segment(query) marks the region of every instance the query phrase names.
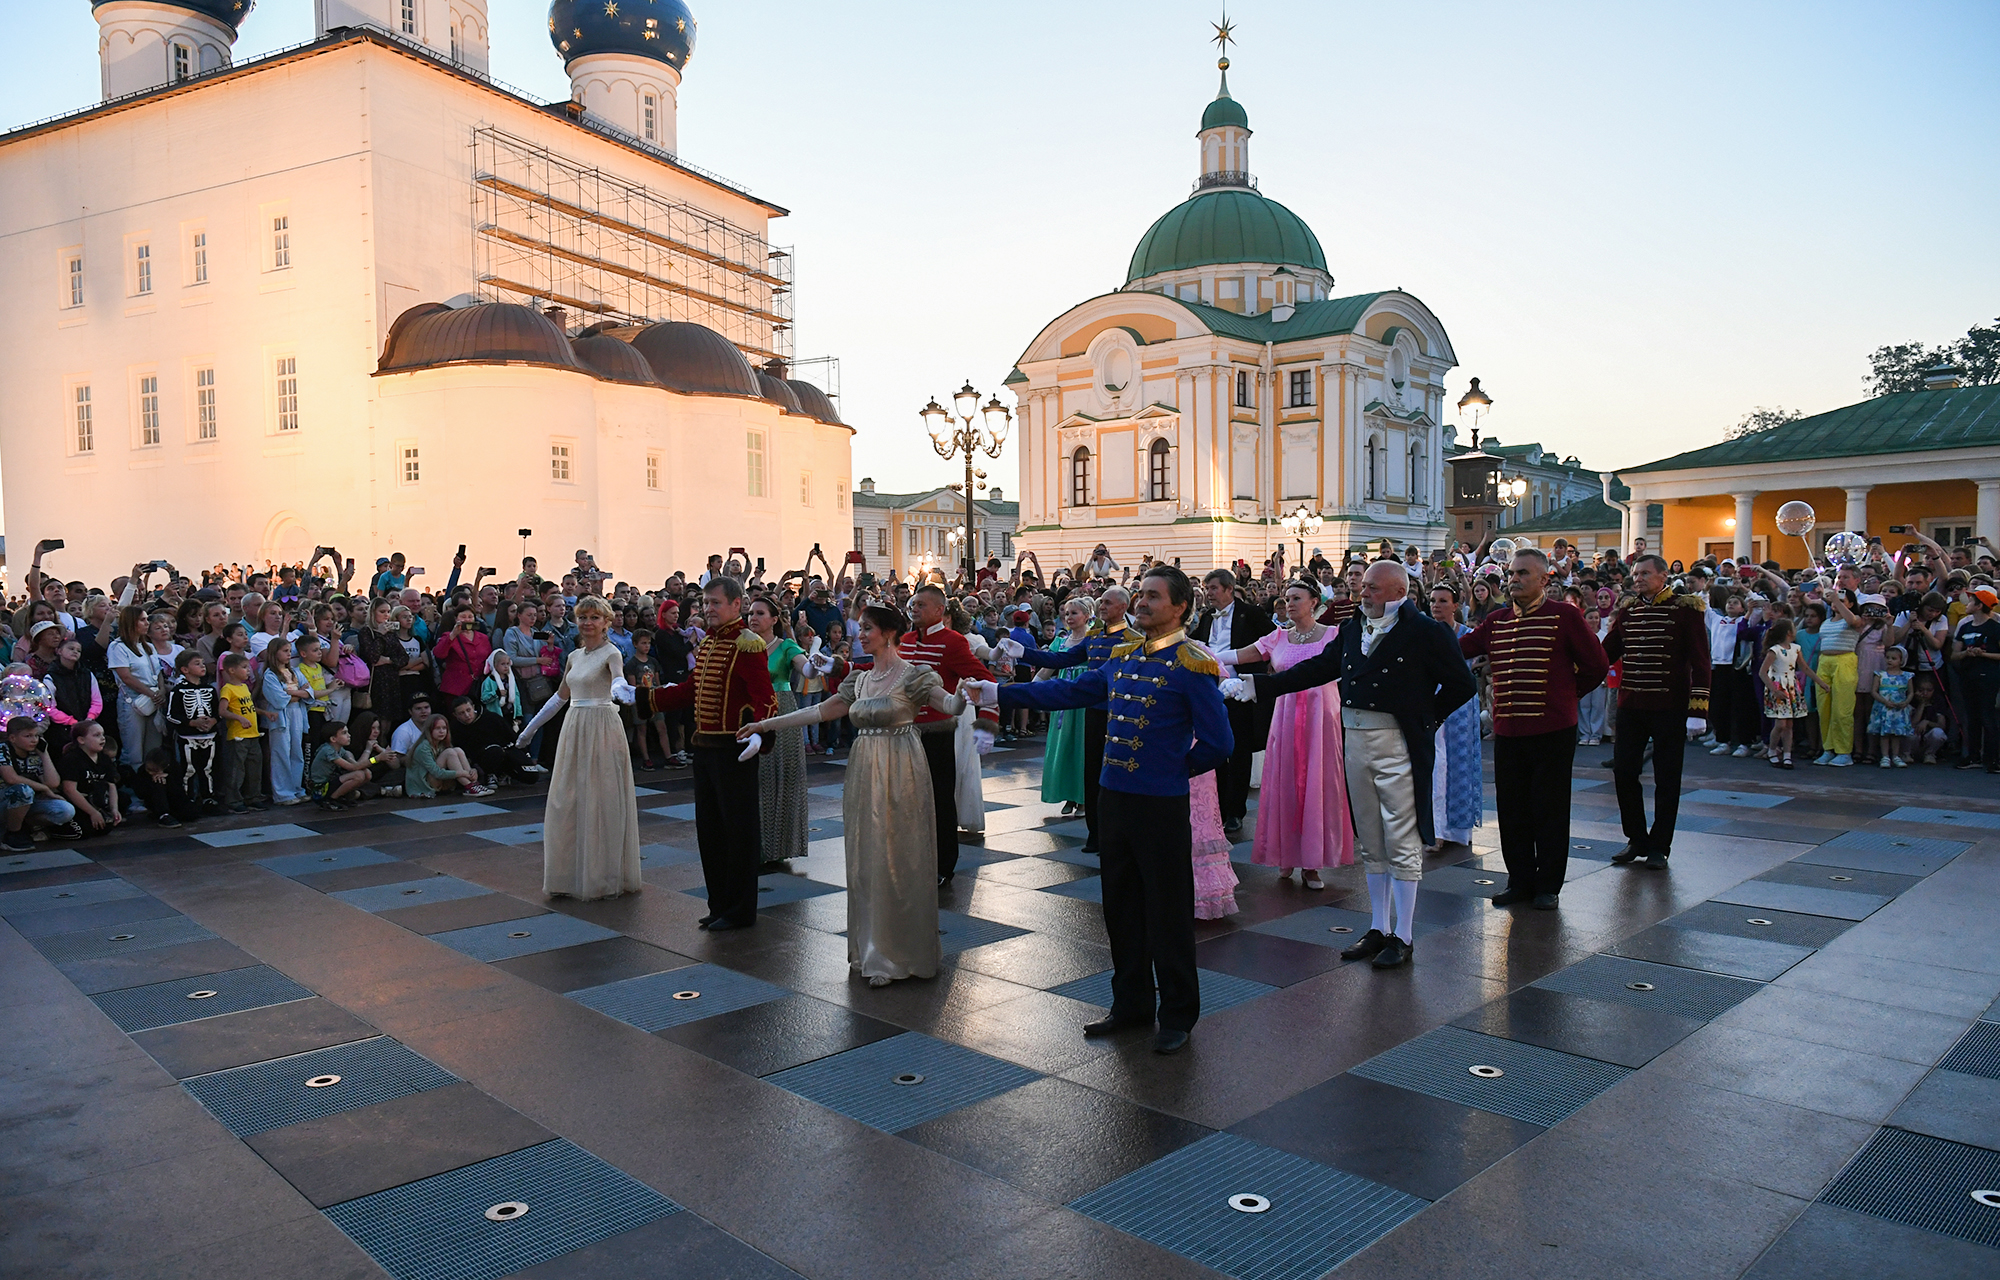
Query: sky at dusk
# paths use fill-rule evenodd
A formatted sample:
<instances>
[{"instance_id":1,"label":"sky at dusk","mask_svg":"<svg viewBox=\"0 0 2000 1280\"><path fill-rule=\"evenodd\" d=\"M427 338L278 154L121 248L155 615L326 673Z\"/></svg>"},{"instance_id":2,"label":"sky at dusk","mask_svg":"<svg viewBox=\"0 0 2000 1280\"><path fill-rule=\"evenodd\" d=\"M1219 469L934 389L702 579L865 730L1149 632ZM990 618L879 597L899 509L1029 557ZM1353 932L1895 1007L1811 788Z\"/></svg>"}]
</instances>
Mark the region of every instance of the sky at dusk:
<instances>
[{"instance_id":1,"label":"sky at dusk","mask_svg":"<svg viewBox=\"0 0 2000 1280\"><path fill-rule=\"evenodd\" d=\"M1712 442L1749 408L1771 404L1815 413L1862 398L1867 352L1888 342L1949 340L2000 311L2000 3L1374 4L1248 0L1233 5L1232 91L1251 117L1251 165L1265 193L1302 215L1320 236L1340 295L1401 287L1440 316L1462 363L1448 375L1448 402L1476 375L1495 398L1491 433L1616 468ZM680 153L795 211L774 224L773 241L796 248L798 354L841 357L844 417L858 428L853 471L889 491L942 485L956 469L931 454L915 410L967 380L991 393L1038 329L1073 304L1122 285L1130 251L1151 222L1187 196L1198 167L1194 128L1215 90L1214 4L1184 0L986 5L693 1L700 39L681 91ZM0 79L0 127L87 105L99 95L95 25L83 0L43 9L35 53ZM490 0L493 75L543 99L568 97L568 84L534 0ZM236 60L312 38L309 0L264 0L244 26ZM986 469L1012 492L1014 449Z\"/></svg>"}]
</instances>

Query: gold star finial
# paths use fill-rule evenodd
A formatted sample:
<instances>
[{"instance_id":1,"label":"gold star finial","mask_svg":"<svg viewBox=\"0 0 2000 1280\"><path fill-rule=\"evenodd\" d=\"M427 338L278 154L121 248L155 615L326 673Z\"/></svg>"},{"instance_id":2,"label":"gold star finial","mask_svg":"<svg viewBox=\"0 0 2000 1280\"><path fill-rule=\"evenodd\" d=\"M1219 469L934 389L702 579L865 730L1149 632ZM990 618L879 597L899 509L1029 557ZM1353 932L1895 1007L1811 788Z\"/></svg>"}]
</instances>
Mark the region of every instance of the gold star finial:
<instances>
[{"instance_id":1,"label":"gold star finial","mask_svg":"<svg viewBox=\"0 0 2000 1280\"><path fill-rule=\"evenodd\" d=\"M1233 25L1228 18L1225 9L1221 23L1215 23L1211 24L1216 33L1211 42L1218 44L1223 56L1227 55L1227 46L1235 40L1233 33Z\"/></svg>"},{"instance_id":2,"label":"gold star finial","mask_svg":"<svg viewBox=\"0 0 2000 1280\"><path fill-rule=\"evenodd\" d=\"M618 13L618 6L615 0L607 0L605 7L605 12L607 16L617 17Z\"/></svg>"}]
</instances>

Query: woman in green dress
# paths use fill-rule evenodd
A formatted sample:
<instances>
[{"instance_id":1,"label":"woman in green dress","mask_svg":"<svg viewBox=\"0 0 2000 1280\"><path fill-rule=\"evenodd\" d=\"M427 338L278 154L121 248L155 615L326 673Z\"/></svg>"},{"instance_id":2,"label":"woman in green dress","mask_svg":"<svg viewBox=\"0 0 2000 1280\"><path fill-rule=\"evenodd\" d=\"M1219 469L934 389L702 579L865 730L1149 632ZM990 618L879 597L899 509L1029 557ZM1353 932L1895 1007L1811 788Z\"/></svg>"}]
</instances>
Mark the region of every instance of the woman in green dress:
<instances>
[{"instance_id":1,"label":"woman in green dress","mask_svg":"<svg viewBox=\"0 0 2000 1280\"><path fill-rule=\"evenodd\" d=\"M1077 709L1052 712L1046 741L1041 791L1043 803L1063 802L1065 815L1080 811L1084 802L1083 763L1084 711ZM1078 593L1069 597L1062 606L1061 617L1067 630L1051 646L1052 651L1065 651L1084 644L1092 616L1091 602ZM1073 680L1090 669L1087 664L1038 673L1037 679Z\"/></svg>"},{"instance_id":2,"label":"woman in green dress","mask_svg":"<svg viewBox=\"0 0 2000 1280\"><path fill-rule=\"evenodd\" d=\"M759 759L762 862L766 870L782 870L787 859L806 856L808 809L803 727L779 730L772 749ZM798 709L797 690L803 687L806 664L804 650L788 636L776 602L760 597L751 602L745 614L748 628L763 641L780 714Z\"/></svg>"}]
</instances>

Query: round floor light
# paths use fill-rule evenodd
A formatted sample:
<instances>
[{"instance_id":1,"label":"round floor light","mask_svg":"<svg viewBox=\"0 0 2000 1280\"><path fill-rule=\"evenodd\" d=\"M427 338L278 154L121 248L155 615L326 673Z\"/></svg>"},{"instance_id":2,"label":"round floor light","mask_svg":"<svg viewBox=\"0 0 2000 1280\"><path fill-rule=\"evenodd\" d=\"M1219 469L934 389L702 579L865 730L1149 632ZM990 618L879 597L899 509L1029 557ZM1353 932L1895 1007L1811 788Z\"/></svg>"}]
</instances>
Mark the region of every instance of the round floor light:
<instances>
[{"instance_id":1,"label":"round floor light","mask_svg":"<svg viewBox=\"0 0 2000 1280\"><path fill-rule=\"evenodd\" d=\"M1503 1069L1494 1066L1481 1064L1469 1067L1469 1073L1483 1079L1496 1079L1505 1075Z\"/></svg>"},{"instance_id":2,"label":"round floor light","mask_svg":"<svg viewBox=\"0 0 2000 1280\"><path fill-rule=\"evenodd\" d=\"M1747 923L1754 926L1769 926L1773 924L1772 920L1759 918L1748 918Z\"/></svg>"},{"instance_id":3,"label":"round floor light","mask_svg":"<svg viewBox=\"0 0 2000 1280\"><path fill-rule=\"evenodd\" d=\"M896 1075L892 1081L895 1085L908 1087L918 1085L924 1082L925 1076L919 1073L907 1072Z\"/></svg>"},{"instance_id":4,"label":"round floor light","mask_svg":"<svg viewBox=\"0 0 2000 1280\"><path fill-rule=\"evenodd\" d=\"M515 939L526 938L532 936L530 931L515 931L509 933L508 938Z\"/></svg>"},{"instance_id":5,"label":"round floor light","mask_svg":"<svg viewBox=\"0 0 2000 1280\"><path fill-rule=\"evenodd\" d=\"M677 1001L688 1001L700 998L700 992L691 990L673 992L671 998Z\"/></svg>"},{"instance_id":6,"label":"round floor light","mask_svg":"<svg viewBox=\"0 0 2000 1280\"><path fill-rule=\"evenodd\" d=\"M106 940L119 941L133 940L136 936L125 932L125 934L112 935Z\"/></svg>"},{"instance_id":7,"label":"round floor light","mask_svg":"<svg viewBox=\"0 0 2000 1280\"><path fill-rule=\"evenodd\" d=\"M1337 925L1329 927L1329 932L1340 934L1348 934L1354 931L1352 927L1348 926Z\"/></svg>"},{"instance_id":8,"label":"round floor light","mask_svg":"<svg viewBox=\"0 0 2000 1280\"><path fill-rule=\"evenodd\" d=\"M1472 883L1483 886L1489 886L1496 883L1493 879L1487 878L1476 878Z\"/></svg>"},{"instance_id":9,"label":"round floor light","mask_svg":"<svg viewBox=\"0 0 2000 1280\"><path fill-rule=\"evenodd\" d=\"M306 1087L315 1089L328 1087L341 1082L342 1078L339 1074L325 1074L309 1078L305 1083Z\"/></svg>"},{"instance_id":10,"label":"round floor light","mask_svg":"<svg viewBox=\"0 0 2000 1280\"><path fill-rule=\"evenodd\" d=\"M1848 882L1853 880L1853 876L1843 875L1831 875L1828 879L1838 882Z\"/></svg>"},{"instance_id":11,"label":"round floor light","mask_svg":"<svg viewBox=\"0 0 2000 1280\"><path fill-rule=\"evenodd\" d=\"M1628 990L1640 992L1649 992L1656 989L1654 984L1643 982L1633 982L1626 984Z\"/></svg>"},{"instance_id":12,"label":"round floor light","mask_svg":"<svg viewBox=\"0 0 2000 1280\"><path fill-rule=\"evenodd\" d=\"M1971 1198L1984 1207L2000 1209L2000 1190L1981 1189L1970 1192Z\"/></svg>"},{"instance_id":13,"label":"round floor light","mask_svg":"<svg viewBox=\"0 0 2000 1280\"><path fill-rule=\"evenodd\" d=\"M1268 1211L1271 1207L1271 1201L1264 1196L1247 1193L1239 1193L1229 1197L1227 1201L1229 1207L1238 1212L1248 1214L1260 1214Z\"/></svg>"},{"instance_id":14,"label":"round floor light","mask_svg":"<svg viewBox=\"0 0 2000 1280\"><path fill-rule=\"evenodd\" d=\"M198 990L187 995L186 998L192 1000L202 1000L215 997L219 992L212 990Z\"/></svg>"},{"instance_id":15,"label":"round floor light","mask_svg":"<svg viewBox=\"0 0 2000 1280\"><path fill-rule=\"evenodd\" d=\"M530 1208L525 1202L511 1201L492 1205L484 1211L484 1216L487 1220L495 1222L508 1222L525 1216Z\"/></svg>"}]
</instances>

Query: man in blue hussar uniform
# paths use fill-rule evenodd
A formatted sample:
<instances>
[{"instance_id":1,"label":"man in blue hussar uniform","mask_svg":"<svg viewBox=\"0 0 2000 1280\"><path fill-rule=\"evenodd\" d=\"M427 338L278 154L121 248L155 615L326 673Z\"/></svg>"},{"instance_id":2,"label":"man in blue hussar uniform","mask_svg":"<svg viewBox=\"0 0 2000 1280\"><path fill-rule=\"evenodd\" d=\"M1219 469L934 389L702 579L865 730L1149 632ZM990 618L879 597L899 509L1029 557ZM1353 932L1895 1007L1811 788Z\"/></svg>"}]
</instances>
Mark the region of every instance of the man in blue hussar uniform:
<instances>
[{"instance_id":1,"label":"man in blue hussar uniform","mask_svg":"<svg viewBox=\"0 0 2000 1280\"><path fill-rule=\"evenodd\" d=\"M1002 651L1010 655L1000 673L1011 676L1015 664L1054 670L1082 664L1094 669L1102 668L1118 647L1144 639L1126 620L1131 596L1123 587L1108 586L1097 599L1097 619L1092 622L1083 644L1073 649L1052 652L1024 646L1021 653L1012 652L1019 644L1010 638L1002 642ZM1108 709L1099 705L1086 708L1083 729L1084 806L1087 836L1082 852L1099 853L1098 793L1109 723Z\"/></svg>"},{"instance_id":2,"label":"man in blue hussar uniform","mask_svg":"<svg viewBox=\"0 0 2000 1280\"><path fill-rule=\"evenodd\" d=\"M1114 963L1113 1003L1108 1017L1085 1026L1085 1036L1105 1035L1126 1028L1154 1025L1157 1004L1156 1052L1173 1054L1185 1046L1199 1013L1188 778L1216 768L1229 757L1234 745L1213 659L1187 646L1185 628L1192 592L1186 575L1171 566L1156 566L1142 577L1134 593L1131 612L1145 636L1117 646L1104 664L1072 680L998 686L986 681L961 685L977 701L1054 710L1104 704L1109 712L1099 796L1103 911Z\"/></svg>"}]
</instances>

